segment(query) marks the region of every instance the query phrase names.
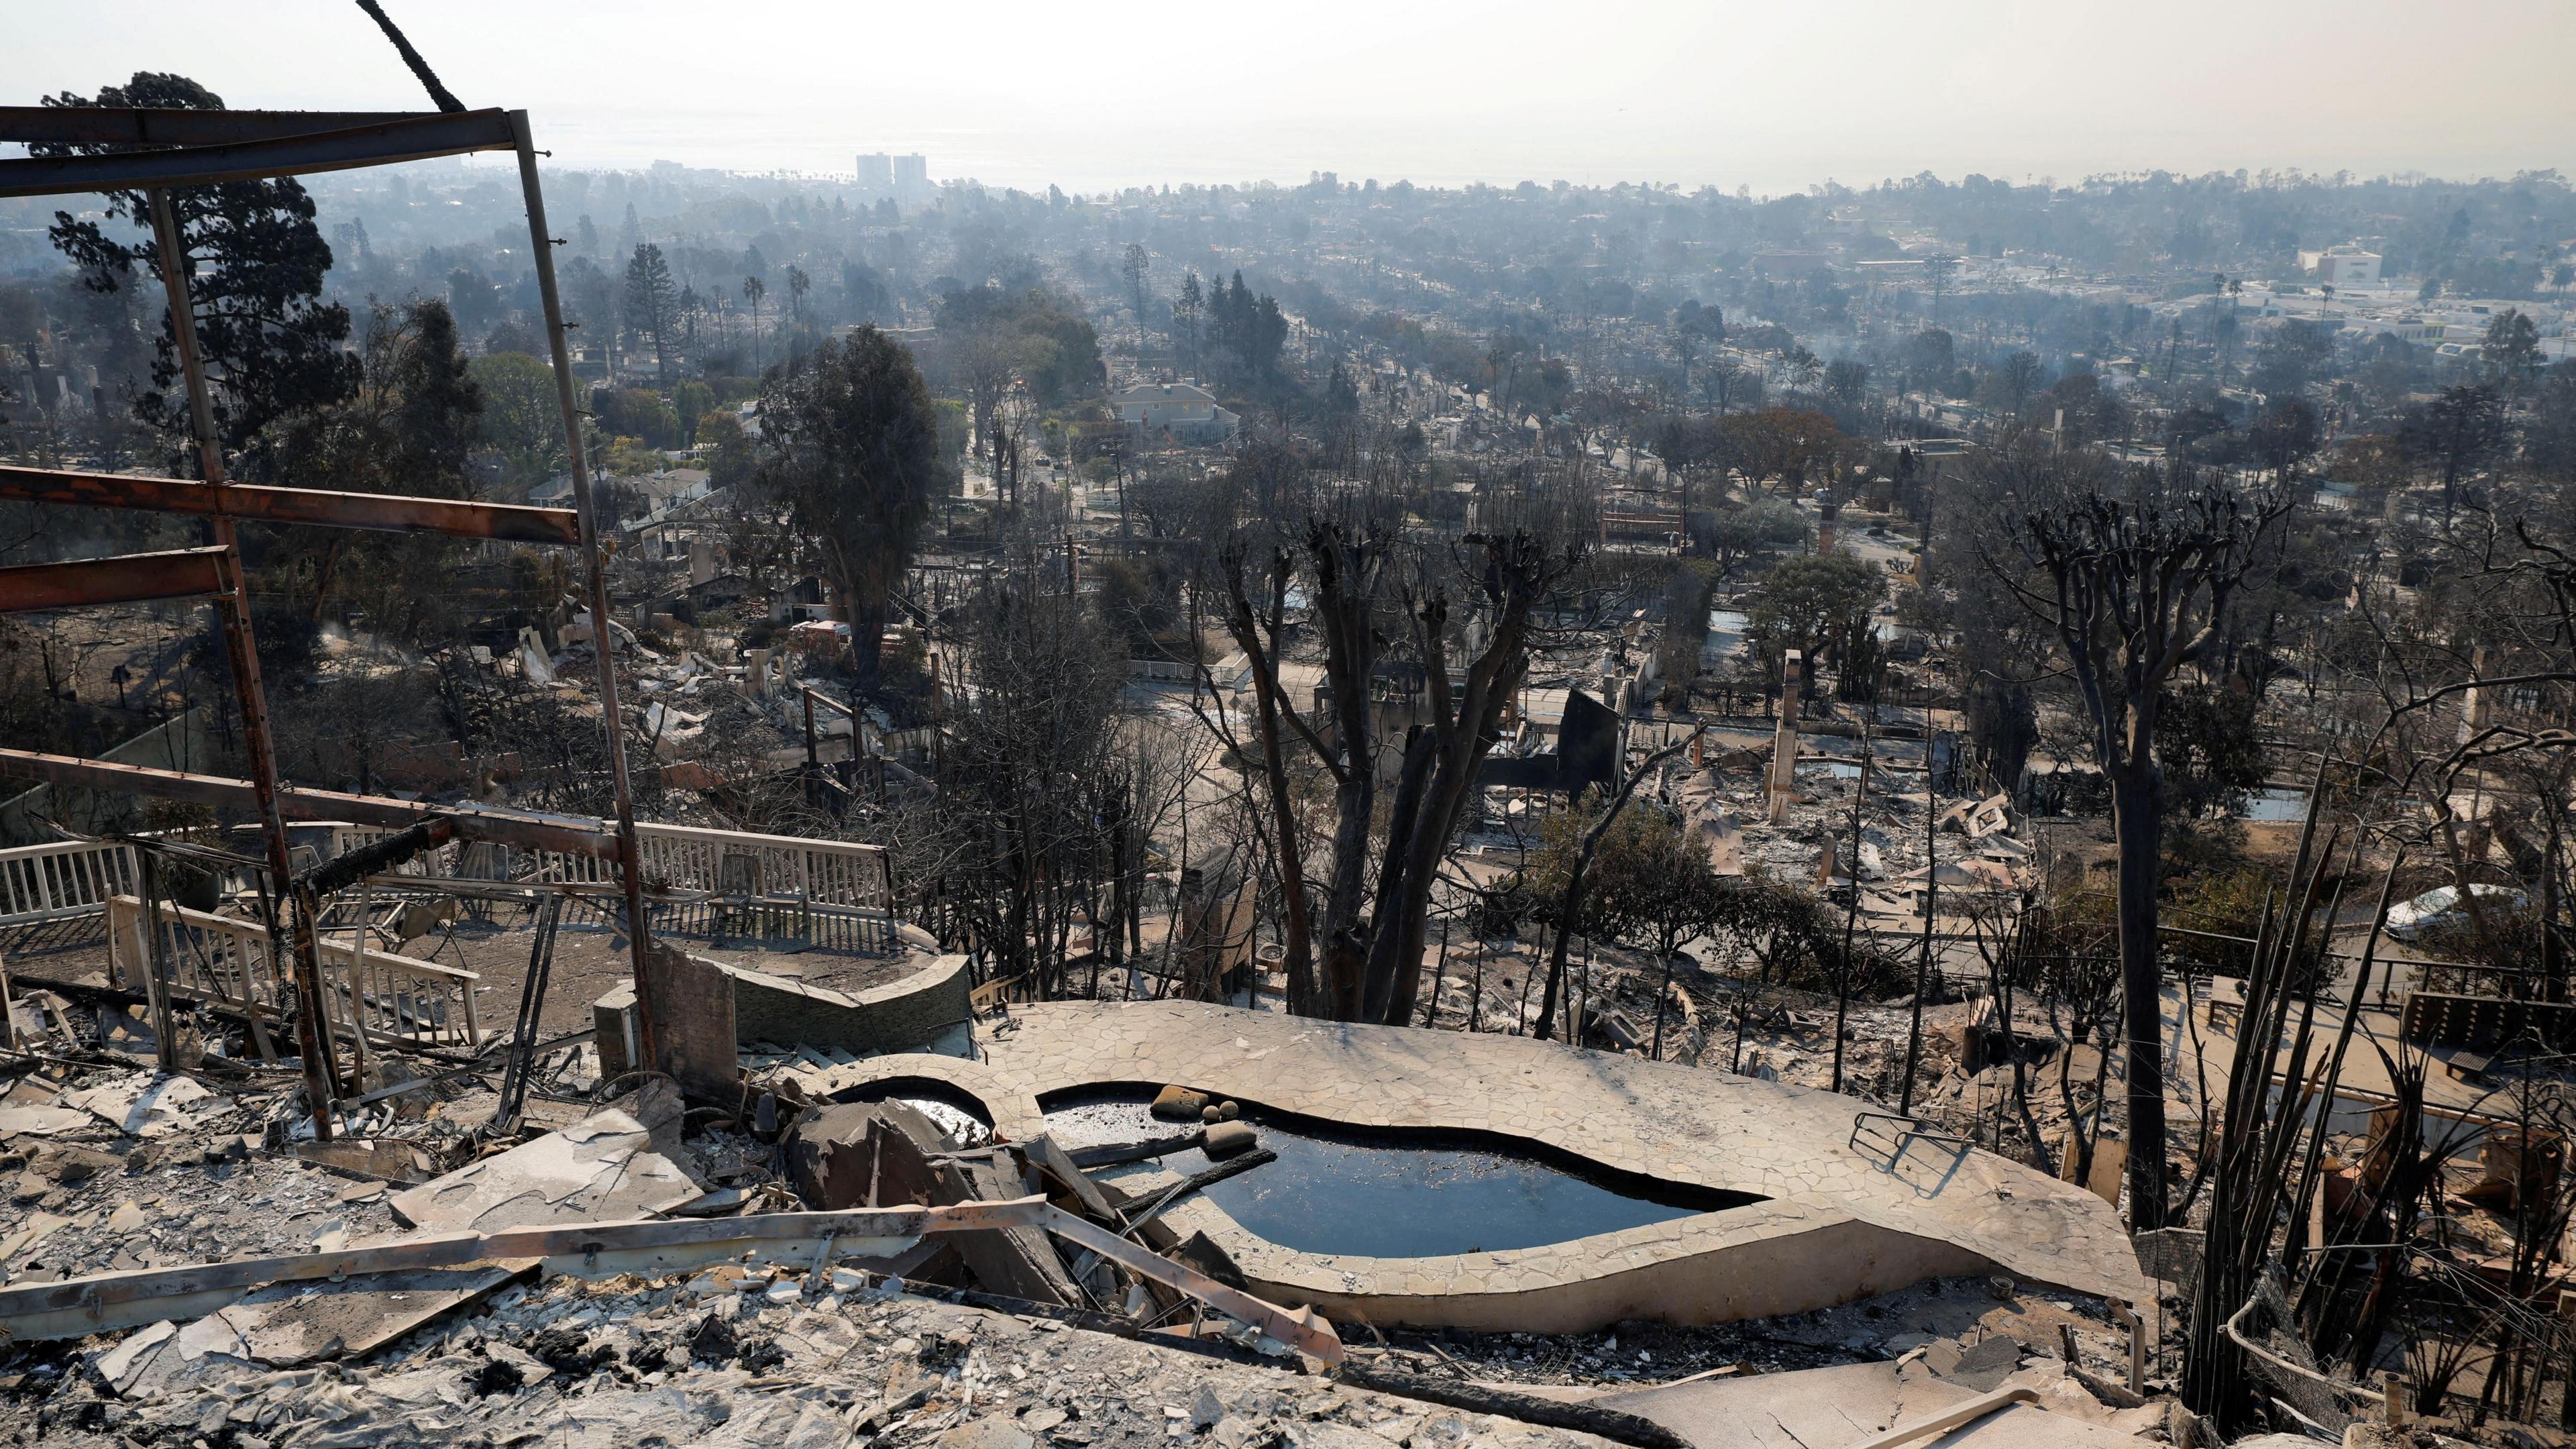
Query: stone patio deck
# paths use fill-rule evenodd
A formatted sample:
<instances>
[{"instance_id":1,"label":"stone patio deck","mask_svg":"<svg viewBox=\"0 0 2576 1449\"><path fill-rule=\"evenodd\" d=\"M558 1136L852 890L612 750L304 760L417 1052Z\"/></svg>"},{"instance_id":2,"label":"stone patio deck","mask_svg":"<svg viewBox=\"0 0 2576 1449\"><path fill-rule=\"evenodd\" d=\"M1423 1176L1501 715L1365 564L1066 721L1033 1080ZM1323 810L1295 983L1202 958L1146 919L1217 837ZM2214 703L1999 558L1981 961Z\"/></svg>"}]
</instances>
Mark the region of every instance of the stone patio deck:
<instances>
[{"instance_id":1,"label":"stone patio deck","mask_svg":"<svg viewBox=\"0 0 2576 1449\"><path fill-rule=\"evenodd\" d=\"M1850 1144L1857 1098L1509 1036L1348 1025L1200 1004L1063 1002L1019 1007L1009 1028L985 1034L983 1062L920 1056L881 1057L818 1075L808 1085L832 1093L903 1076L941 1080L982 1100L1002 1134L1023 1139L1043 1127L1040 1098L1089 1087L1178 1083L1285 1112L1362 1126L1481 1133L1526 1140L1620 1171L1766 1197L1762 1203L1537 1248L1391 1260L1295 1252L1253 1236L1203 1197L1177 1205L1158 1221L1175 1241L1201 1229L1233 1255L1257 1291L1314 1304L1339 1319L1565 1332L1638 1317L1702 1324L1809 1310L1949 1275L1993 1271L2079 1293L2143 1303L2151 1293L2113 1208L2089 1193L1982 1150L1879 1133Z\"/></svg>"}]
</instances>

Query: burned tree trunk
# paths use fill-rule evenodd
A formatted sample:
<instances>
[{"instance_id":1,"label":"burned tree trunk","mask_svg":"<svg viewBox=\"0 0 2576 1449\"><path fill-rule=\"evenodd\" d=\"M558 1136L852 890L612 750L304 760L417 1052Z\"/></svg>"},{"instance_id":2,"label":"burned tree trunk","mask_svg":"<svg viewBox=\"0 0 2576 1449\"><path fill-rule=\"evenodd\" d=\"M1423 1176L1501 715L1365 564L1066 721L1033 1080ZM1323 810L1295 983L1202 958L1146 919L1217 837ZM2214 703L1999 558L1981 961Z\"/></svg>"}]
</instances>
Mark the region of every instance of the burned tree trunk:
<instances>
[{"instance_id":1,"label":"burned tree trunk","mask_svg":"<svg viewBox=\"0 0 2576 1449\"><path fill-rule=\"evenodd\" d=\"M2160 777L2151 759L2113 782L2114 838L2117 844L2117 919L2127 1045L2126 1106L2131 1155L2129 1163L2133 1223L2161 1225L2166 1186L2161 980L2157 943L2163 791Z\"/></svg>"},{"instance_id":2,"label":"burned tree trunk","mask_svg":"<svg viewBox=\"0 0 2576 1449\"><path fill-rule=\"evenodd\" d=\"M2118 480L2084 459L2014 452L1992 465L2019 557L2008 565L1990 556L1987 564L2032 612L2055 628L2092 726L2096 764L2114 793L2121 955L2128 1011L2131 1223L2136 1230L2158 1229L2165 1223L2165 1118L2162 1086L2157 881L2164 799L2155 751L2158 695L2178 671L2206 655L2261 537L2291 506L2283 496L2243 495L2227 480L2141 474ZM2123 486L2132 498L2109 496Z\"/></svg>"}]
</instances>

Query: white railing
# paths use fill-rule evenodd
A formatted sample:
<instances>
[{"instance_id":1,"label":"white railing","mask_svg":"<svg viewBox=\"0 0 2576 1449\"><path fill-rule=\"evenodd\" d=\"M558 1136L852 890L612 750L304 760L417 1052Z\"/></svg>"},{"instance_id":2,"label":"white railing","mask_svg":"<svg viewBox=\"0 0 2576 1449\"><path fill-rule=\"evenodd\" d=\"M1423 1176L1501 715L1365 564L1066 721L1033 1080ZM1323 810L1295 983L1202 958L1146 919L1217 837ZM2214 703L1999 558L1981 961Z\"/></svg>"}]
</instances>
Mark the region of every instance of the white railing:
<instances>
[{"instance_id":1,"label":"white railing","mask_svg":"<svg viewBox=\"0 0 2576 1449\"><path fill-rule=\"evenodd\" d=\"M475 1049L481 1040L474 996L479 973L372 949L359 953L349 939L327 934L316 943L323 988L323 1012L336 1036L402 1045ZM292 976L258 923L164 904L159 914L171 989L262 1020L281 1020L293 1002ZM137 897L116 894L106 901L112 977L134 991L144 990L150 957L143 905Z\"/></svg>"},{"instance_id":2,"label":"white railing","mask_svg":"<svg viewBox=\"0 0 2576 1449\"><path fill-rule=\"evenodd\" d=\"M646 889L806 900L821 904L886 908L890 902L887 856L882 846L639 822L636 833ZM454 843L403 864L398 874L500 882L523 880L616 884L616 862L588 856L500 847L486 843ZM333 828L333 855L393 833L378 827L341 825Z\"/></svg>"},{"instance_id":3,"label":"white railing","mask_svg":"<svg viewBox=\"0 0 2576 1449\"><path fill-rule=\"evenodd\" d=\"M138 891L139 872L132 850L128 845L71 841L0 850L0 927L97 913L110 896Z\"/></svg>"}]
</instances>

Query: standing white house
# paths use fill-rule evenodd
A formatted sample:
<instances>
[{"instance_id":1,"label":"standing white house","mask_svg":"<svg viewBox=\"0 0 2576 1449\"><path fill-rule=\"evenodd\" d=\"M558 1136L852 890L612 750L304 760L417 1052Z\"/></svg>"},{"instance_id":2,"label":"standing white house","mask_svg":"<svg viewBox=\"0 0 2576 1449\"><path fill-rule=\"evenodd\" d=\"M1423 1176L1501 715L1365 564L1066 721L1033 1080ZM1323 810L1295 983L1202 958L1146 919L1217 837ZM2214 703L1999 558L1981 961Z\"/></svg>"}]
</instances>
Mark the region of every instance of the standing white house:
<instances>
[{"instance_id":1,"label":"standing white house","mask_svg":"<svg viewBox=\"0 0 2576 1449\"><path fill-rule=\"evenodd\" d=\"M1121 422L1148 438L1167 434L1176 442L1219 445L1234 438L1240 429L1239 416L1219 406L1213 394L1191 382L1134 384L1112 395L1109 400Z\"/></svg>"}]
</instances>

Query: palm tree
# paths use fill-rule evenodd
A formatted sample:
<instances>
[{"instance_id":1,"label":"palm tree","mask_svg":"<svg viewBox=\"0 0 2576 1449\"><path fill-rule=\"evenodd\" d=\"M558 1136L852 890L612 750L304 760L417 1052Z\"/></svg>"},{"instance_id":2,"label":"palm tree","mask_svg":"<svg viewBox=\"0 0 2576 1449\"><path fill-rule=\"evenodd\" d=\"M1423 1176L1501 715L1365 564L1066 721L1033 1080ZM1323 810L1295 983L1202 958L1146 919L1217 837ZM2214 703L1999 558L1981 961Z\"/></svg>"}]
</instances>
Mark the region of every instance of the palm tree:
<instances>
[{"instance_id":1,"label":"palm tree","mask_svg":"<svg viewBox=\"0 0 2576 1449\"><path fill-rule=\"evenodd\" d=\"M745 276L742 287L742 293L752 312L752 335L755 352L755 371L760 368L759 339L759 308L766 291L765 284L758 275Z\"/></svg>"}]
</instances>

